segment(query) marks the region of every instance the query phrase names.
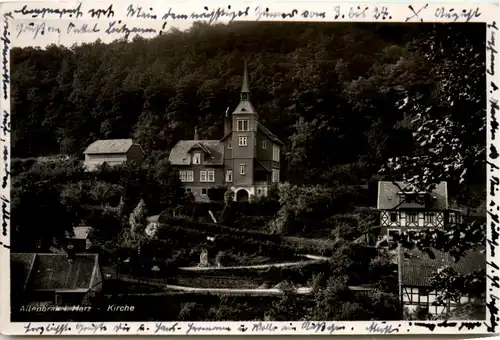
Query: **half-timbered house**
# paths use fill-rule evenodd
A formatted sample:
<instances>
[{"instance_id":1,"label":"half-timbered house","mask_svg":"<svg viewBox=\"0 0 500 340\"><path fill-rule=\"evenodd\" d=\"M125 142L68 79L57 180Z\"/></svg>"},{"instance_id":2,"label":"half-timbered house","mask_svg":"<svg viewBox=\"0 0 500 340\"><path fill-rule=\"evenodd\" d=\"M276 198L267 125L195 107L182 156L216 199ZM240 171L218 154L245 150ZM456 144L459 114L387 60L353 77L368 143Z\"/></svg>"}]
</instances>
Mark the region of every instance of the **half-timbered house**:
<instances>
[{"instance_id":1,"label":"half-timbered house","mask_svg":"<svg viewBox=\"0 0 500 340\"><path fill-rule=\"evenodd\" d=\"M448 225L458 223L461 219L460 211L449 209L447 186L447 182L441 182L434 189L427 191L421 191L417 190L411 185L406 184L403 182L379 181L378 190L377 208L380 214L380 225L383 236L387 235L388 239L391 239L391 234L398 233L402 230L417 230L421 228L427 228L431 227L442 228Z\"/></svg>"},{"instance_id":2,"label":"half-timbered house","mask_svg":"<svg viewBox=\"0 0 500 340\"><path fill-rule=\"evenodd\" d=\"M484 252L480 250L469 251L457 262L450 254L433 249L432 252L436 258L431 258L428 254L414 249L410 250L401 248L399 252L400 289L402 305L410 312L414 312L419 308L432 315L439 315L450 311L454 309L458 306L472 302L477 298L485 291L485 287L478 287L476 294L472 294L468 296L463 296L456 300L447 299L443 304L438 304L437 293L431 289L431 278L445 267L450 267L459 274L469 274L475 271L484 270L486 266L486 258Z\"/></svg>"}]
</instances>

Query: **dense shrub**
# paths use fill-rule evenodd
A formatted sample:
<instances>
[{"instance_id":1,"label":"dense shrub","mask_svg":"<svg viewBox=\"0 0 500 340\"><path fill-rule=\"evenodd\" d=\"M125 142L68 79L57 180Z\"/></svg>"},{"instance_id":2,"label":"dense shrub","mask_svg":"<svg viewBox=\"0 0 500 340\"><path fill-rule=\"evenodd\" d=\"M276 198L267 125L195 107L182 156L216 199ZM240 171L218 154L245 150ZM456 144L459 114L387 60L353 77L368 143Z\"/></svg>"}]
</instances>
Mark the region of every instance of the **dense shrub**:
<instances>
[{"instance_id":1,"label":"dense shrub","mask_svg":"<svg viewBox=\"0 0 500 340\"><path fill-rule=\"evenodd\" d=\"M214 188L209 188L207 191L208 198L212 201L215 202L224 202L225 192L228 190L224 187L212 187Z\"/></svg>"}]
</instances>

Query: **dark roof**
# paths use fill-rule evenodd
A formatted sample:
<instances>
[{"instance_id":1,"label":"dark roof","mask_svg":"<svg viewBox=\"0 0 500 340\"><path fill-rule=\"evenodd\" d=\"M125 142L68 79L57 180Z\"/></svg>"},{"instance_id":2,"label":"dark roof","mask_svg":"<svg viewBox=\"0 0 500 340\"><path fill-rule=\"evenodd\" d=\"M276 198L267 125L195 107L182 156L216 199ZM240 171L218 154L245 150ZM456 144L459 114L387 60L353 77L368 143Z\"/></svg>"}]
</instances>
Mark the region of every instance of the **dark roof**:
<instances>
[{"instance_id":1,"label":"dark roof","mask_svg":"<svg viewBox=\"0 0 500 340\"><path fill-rule=\"evenodd\" d=\"M379 181L378 186L378 194L377 209L383 210L386 209L394 209L400 205L399 196L401 189L406 192L410 192L415 191L413 187L400 181L396 181L397 186L393 182L387 181ZM441 182L432 190L431 195L436 198L433 202L432 209L443 210L448 210L447 182Z\"/></svg>"},{"instance_id":2,"label":"dark roof","mask_svg":"<svg viewBox=\"0 0 500 340\"><path fill-rule=\"evenodd\" d=\"M275 135L267 129L264 125L260 124L258 124L258 130L260 131L269 138L269 139L278 144L283 145L283 142Z\"/></svg>"},{"instance_id":3,"label":"dark roof","mask_svg":"<svg viewBox=\"0 0 500 340\"><path fill-rule=\"evenodd\" d=\"M200 149L207 154L211 154L210 150L202 143L197 142L186 152L190 152L192 150L196 149Z\"/></svg>"},{"instance_id":4,"label":"dark roof","mask_svg":"<svg viewBox=\"0 0 500 340\"><path fill-rule=\"evenodd\" d=\"M196 144L202 145L209 151L209 155L203 160L204 164L209 165L223 165L224 157L224 145L218 140L182 140L178 141L171 151L169 156L169 160L171 164L176 165L191 165L191 159L188 153Z\"/></svg>"},{"instance_id":5,"label":"dark roof","mask_svg":"<svg viewBox=\"0 0 500 340\"><path fill-rule=\"evenodd\" d=\"M247 62L245 59L244 68L244 73L243 77L242 84L241 92L244 93L248 93L250 92L249 88L249 84L247 66Z\"/></svg>"},{"instance_id":6,"label":"dark roof","mask_svg":"<svg viewBox=\"0 0 500 340\"><path fill-rule=\"evenodd\" d=\"M431 277L435 275L439 269L445 266L451 266L457 273L466 274L486 268L486 254L480 250L476 250L470 251L457 262L449 254L433 249L435 259L431 259L428 254L418 250L405 250L401 250L401 277L403 286L419 286L424 287L429 286Z\"/></svg>"},{"instance_id":7,"label":"dark roof","mask_svg":"<svg viewBox=\"0 0 500 340\"><path fill-rule=\"evenodd\" d=\"M266 167L261 161L255 158L254 161L254 169L258 170L260 168L268 172L271 172L271 170Z\"/></svg>"},{"instance_id":8,"label":"dark roof","mask_svg":"<svg viewBox=\"0 0 500 340\"><path fill-rule=\"evenodd\" d=\"M418 209L425 208L425 206L426 205L413 202L404 202L398 206L398 208L403 209Z\"/></svg>"},{"instance_id":9,"label":"dark roof","mask_svg":"<svg viewBox=\"0 0 500 340\"><path fill-rule=\"evenodd\" d=\"M77 254L73 255L70 261L66 254L46 254L24 253L13 253L10 260L15 263L23 263L25 266L24 273L27 274L26 289L33 290L78 290L91 288L94 284L95 277L93 277L94 269L99 266L97 254ZM31 266L28 267L28 262L24 259L32 259Z\"/></svg>"},{"instance_id":10,"label":"dark roof","mask_svg":"<svg viewBox=\"0 0 500 340\"><path fill-rule=\"evenodd\" d=\"M84 152L84 154L106 154L125 153L129 150L131 146L135 144L132 139L109 139L107 140L98 140L90 144Z\"/></svg>"},{"instance_id":11,"label":"dark roof","mask_svg":"<svg viewBox=\"0 0 500 340\"><path fill-rule=\"evenodd\" d=\"M250 101L244 100L242 102L241 100L236 108L233 112L233 114L241 114L256 113L256 111Z\"/></svg>"},{"instance_id":12,"label":"dark roof","mask_svg":"<svg viewBox=\"0 0 500 340\"><path fill-rule=\"evenodd\" d=\"M16 289L24 290L27 283L28 278L34 263L36 253L10 253L11 265L11 272L12 282L18 285L22 283L22 287L16 287Z\"/></svg>"}]
</instances>

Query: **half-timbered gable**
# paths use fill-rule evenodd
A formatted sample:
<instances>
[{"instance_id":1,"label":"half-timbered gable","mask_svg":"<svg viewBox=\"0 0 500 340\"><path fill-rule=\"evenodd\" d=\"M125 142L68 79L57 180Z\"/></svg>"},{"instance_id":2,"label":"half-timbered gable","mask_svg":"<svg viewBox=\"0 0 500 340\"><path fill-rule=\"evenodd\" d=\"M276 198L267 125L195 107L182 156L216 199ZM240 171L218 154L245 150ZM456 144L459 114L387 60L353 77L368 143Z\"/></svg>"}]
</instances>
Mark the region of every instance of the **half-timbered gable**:
<instances>
[{"instance_id":1,"label":"half-timbered gable","mask_svg":"<svg viewBox=\"0 0 500 340\"><path fill-rule=\"evenodd\" d=\"M456 300L448 300L441 304L438 303L437 292L432 290L430 286L431 279L440 270L446 267L450 267L460 274L469 274L475 271L484 270L486 265L485 253L481 250L470 251L457 262L450 254L433 249L434 258L423 252L416 250L401 249L399 257L400 265L400 282L401 302L410 312L414 312L419 307L424 309L433 315L438 315L454 309L458 306L472 301L483 293L479 290L476 296L463 296Z\"/></svg>"}]
</instances>

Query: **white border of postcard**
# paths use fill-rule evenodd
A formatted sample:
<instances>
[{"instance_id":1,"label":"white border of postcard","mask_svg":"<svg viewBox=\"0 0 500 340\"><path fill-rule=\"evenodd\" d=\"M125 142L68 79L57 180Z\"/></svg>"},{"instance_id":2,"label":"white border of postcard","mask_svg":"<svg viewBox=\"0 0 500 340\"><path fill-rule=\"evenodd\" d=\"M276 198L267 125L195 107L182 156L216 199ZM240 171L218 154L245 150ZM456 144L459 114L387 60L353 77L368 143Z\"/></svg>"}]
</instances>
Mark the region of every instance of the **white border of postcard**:
<instances>
[{"instance_id":1,"label":"white border of postcard","mask_svg":"<svg viewBox=\"0 0 500 340\"><path fill-rule=\"evenodd\" d=\"M1 285L0 330L2 334L33 335L154 334L158 335L173 334L178 335L195 334L214 335L231 334L235 335L306 334L412 334L495 333L499 332L500 282L500 263L497 248L499 240L499 227L498 214L500 203L499 197L490 195L499 186L500 160L496 151L500 149L499 140L492 140L491 124L499 120L498 101L500 97L500 57L498 53L500 46L500 13L498 4L467 2L453 4L445 3L377 3L291 2L269 2L262 3L241 1L223 2L187 1L178 2L142 1L141 6L152 9L141 17L127 17L128 2L54 2L47 1L29 2L5 2L0 5L0 32L2 59L0 67L1 80L0 159L0 196L2 200L2 232L0 236ZM98 38L115 40L124 34L117 31L79 32L67 30L69 20L87 21L92 28L95 23L108 27L110 21L120 20L135 28L130 34L152 37L171 27L185 25L195 17L215 23L235 20L256 21L318 21L333 22L350 21L379 22L481 22L487 24L487 116L488 182L487 279L487 320L467 321L434 321L320 322L268 322L265 327L254 327L254 322L247 321L237 322L104 322L100 323L74 322L42 322L22 323L10 322L9 234L10 188L10 85L9 52L12 47L76 41L91 42ZM15 35L15 26L26 21L45 26L43 37L33 29L31 34ZM162 21L162 13L170 12L177 14ZM360 6L364 11L356 10Z\"/></svg>"}]
</instances>

